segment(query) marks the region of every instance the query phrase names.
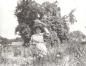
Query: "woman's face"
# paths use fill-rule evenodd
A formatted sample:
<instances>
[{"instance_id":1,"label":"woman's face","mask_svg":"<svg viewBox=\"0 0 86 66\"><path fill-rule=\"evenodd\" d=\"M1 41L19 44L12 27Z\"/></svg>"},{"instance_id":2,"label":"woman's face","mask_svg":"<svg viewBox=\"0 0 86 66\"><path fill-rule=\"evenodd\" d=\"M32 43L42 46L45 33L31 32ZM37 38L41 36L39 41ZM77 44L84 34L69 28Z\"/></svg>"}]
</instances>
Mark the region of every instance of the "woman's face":
<instances>
[{"instance_id":1,"label":"woman's face","mask_svg":"<svg viewBox=\"0 0 86 66\"><path fill-rule=\"evenodd\" d=\"M37 28L36 31L37 34L41 33L41 29L39 28Z\"/></svg>"}]
</instances>

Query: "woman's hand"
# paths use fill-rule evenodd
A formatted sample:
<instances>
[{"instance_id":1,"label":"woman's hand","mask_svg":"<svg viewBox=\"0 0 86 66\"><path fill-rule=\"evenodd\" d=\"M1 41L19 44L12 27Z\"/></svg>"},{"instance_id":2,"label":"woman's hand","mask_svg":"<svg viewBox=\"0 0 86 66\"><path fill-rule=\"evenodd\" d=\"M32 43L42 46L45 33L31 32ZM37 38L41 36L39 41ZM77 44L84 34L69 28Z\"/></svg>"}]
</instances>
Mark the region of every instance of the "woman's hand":
<instances>
[{"instance_id":1,"label":"woman's hand","mask_svg":"<svg viewBox=\"0 0 86 66\"><path fill-rule=\"evenodd\" d=\"M42 22L38 19L34 20L35 23L38 23L43 25L44 26L48 26L46 24Z\"/></svg>"}]
</instances>

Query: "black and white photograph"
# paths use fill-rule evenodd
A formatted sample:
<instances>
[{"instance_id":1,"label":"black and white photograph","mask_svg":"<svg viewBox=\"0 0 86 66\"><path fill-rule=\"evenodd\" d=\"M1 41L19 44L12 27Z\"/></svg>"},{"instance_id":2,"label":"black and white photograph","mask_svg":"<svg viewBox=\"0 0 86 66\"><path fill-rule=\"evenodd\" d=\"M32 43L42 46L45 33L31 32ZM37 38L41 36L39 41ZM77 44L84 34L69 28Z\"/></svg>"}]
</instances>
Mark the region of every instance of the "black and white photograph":
<instances>
[{"instance_id":1,"label":"black and white photograph","mask_svg":"<svg viewBox=\"0 0 86 66\"><path fill-rule=\"evenodd\" d=\"M84 0L0 0L0 66L86 66L86 1Z\"/></svg>"}]
</instances>

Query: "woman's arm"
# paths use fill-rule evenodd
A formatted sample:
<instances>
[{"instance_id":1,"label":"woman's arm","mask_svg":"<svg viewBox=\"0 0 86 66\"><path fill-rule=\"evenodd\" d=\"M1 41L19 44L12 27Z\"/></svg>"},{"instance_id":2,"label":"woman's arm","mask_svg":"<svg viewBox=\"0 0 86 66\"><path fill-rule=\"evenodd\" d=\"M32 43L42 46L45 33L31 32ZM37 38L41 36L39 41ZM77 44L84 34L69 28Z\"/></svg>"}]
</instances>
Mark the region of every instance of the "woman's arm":
<instances>
[{"instance_id":1,"label":"woman's arm","mask_svg":"<svg viewBox=\"0 0 86 66\"><path fill-rule=\"evenodd\" d=\"M48 25L42 22L38 19L37 19L33 21L36 23L38 23L44 25L42 26L46 26Z\"/></svg>"},{"instance_id":2,"label":"woman's arm","mask_svg":"<svg viewBox=\"0 0 86 66\"><path fill-rule=\"evenodd\" d=\"M44 33L46 36L50 36L50 34L49 30L45 27L44 28L45 33L44 31Z\"/></svg>"},{"instance_id":3,"label":"woman's arm","mask_svg":"<svg viewBox=\"0 0 86 66\"><path fill-rule=\"evenodd\" d=\"M31 37L30 44L33 44L33 34Z\"/></svg>"}]
</instances>

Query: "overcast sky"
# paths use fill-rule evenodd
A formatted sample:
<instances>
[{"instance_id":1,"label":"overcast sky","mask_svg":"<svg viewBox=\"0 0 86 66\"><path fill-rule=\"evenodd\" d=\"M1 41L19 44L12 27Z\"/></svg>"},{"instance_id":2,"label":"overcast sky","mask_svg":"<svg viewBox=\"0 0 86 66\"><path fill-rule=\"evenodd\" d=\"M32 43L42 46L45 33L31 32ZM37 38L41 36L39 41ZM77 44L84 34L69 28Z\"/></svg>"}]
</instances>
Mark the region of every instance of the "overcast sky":
<instances>
[{"instance_id":1,"label":"overcast sky","mask_svg":"<svg viewBox=\"0 0 86 66\"><path fill-rule=\"evenodd\" d=\"M17 25L17 19L15 15L14 14L15 8L18 0L0 0L0 35L7 38L12 39L10 38L14 38L17 36L14 34L15 28ZM86 28L85 30L86 22L85 24L86 20L86 0L58 0L59 4L59 5L61 8L62 15L68 14L71 10L76 8L76 9L75 13L74 13L76 17L78 22L73 25L71 25L71 27L70 31L76 30L80 30L81 31L85 34L86 32ZM35 0L39 3L41 3L45 1L53 2L57 0Z\"/></svg>"}]
</instances>

